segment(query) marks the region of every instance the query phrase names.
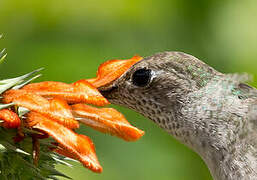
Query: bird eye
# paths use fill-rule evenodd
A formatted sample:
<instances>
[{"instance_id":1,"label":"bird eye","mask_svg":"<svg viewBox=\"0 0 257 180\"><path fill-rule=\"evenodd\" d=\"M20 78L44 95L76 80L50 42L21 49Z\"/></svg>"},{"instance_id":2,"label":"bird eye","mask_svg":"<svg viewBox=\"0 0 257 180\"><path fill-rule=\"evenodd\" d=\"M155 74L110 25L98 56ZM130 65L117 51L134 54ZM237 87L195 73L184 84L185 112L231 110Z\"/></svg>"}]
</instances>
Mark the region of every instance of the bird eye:
<instances>
[{"instance_id":1,"label":"bird eye","mask_svg":"<svg viewBox=\"0 0 257 180\"><path fill-rule=\"evenodd\" d=\"M151 79L151 70L149 69L145 69L145 68L143 69L139 69L134 72L132 76L132 83L137 86L142 87L147 86Z\"/></svg>"}]
</instances>

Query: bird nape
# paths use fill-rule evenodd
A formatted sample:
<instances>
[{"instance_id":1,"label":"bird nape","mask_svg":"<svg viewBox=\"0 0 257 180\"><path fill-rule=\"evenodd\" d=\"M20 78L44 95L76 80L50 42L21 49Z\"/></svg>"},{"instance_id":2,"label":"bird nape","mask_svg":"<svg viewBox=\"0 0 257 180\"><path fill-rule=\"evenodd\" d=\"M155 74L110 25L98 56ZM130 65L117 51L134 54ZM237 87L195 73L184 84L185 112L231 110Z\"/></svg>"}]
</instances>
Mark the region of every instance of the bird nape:
<instances>
[{"instance_id":1,"label":"bird nape","mask_svg":"<svg viewBox=\"0 0 257 180\"><path fill-rule=\"evenodd\" d=\"M110 83L99 88L102 94L112 103L130 108L140 113L153 121L177 139L191 148L201 156L209 168L214 179L218 180L257 179L257 90L244 83L248 79L248 75L228 74L222 74L193 56L180 52L163 52L143 59L138 62L117 79Z\"/></svg>"}]
</instances>

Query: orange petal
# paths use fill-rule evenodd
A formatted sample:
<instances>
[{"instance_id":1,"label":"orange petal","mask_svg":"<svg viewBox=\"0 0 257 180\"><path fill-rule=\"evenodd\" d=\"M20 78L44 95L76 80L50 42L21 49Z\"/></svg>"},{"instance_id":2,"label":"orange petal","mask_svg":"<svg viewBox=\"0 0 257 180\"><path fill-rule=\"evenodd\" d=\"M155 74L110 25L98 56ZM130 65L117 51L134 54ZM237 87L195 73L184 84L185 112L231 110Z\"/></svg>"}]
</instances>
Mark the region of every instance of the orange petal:
<instances>
[{"instance_id":1,"label":"orange petal","mask_svg":"<svg viewBox=\"0 0 257 180\"><path fill-rule=\"evenodd\" d=\"M23 87L22 89L25 90L36 91L40 92L45 95L51 94L49 95L51 96L56 94L54 93L65 91L71 91L72 87L70 84L68 84L60 82L48 81L43 81L45 82L33 83L29 84Z\"/></svg>"},{"instance_id":2,"label":"orange petal","mask_svg":"<svg viewBox=\"0 0 257 180\"><path fill-rule=\"evenodd\" d=\"M20 127L21 123L21 121L17 114L10 110L6 109L2 109L1 111L0 109L0 120L1 120L5 121L3 123L3 127L8 128L16 128Z\"/></svg>"},{"instance_id":3,"label":"orange petal","mask_svg":"<svg viewBox=\"0 0 257 180\"><path fill-rule=\"evenodd\" d=\"M70 128L71 129L79 128L79 123L73 117L70 106L64 100L55 98L51 100L50 101L50 107L48 111L49 111L49 117L56 119L56 121L60 123L66 127Z\"/></svg>"},{"instance_id":4,"label":"orange petal","mask_svg":"<svg viewBox=\"0 0 257 180\"><path fill-rule=\"evenodd\" d=\"M51 150L63 156L73 159L77 160L77 157L75 155L64 149L60 146L59 147L58 142L57 144L58 146L54 148L50 148Z\"/></svg>"},{"instance_id":5,"label":"orange petal","mask_svg":"<svg viewBox=\"0 0 257 180\"><path fill-rule=\"evenodd\" d=\"M29 92L24 90L9 90L3 94L3 101L4 103L19 102L21 101L24 106L23 107L31 106L32 103L34 106L38 106L42 108L41 106L49 106L49 104L48 100L42 97Z\"/></svg>"},{"instance_id":6,"label":"orange petal","mask_svg":"<svg viewBox=\"0 0 257 180\"><path fill-rule=\"evenodd\" d=\"M76 82L72 84L68 84L60 82L46 81L47 82L34 83L26 85L23 89L45 97L56 97L64 99L69 103L87 103L97 105L105 105L110 103L101 95L99 91L88 82L86 80L82 80Z\"/></svg>"},{"instance_id":7,"label":"orange petal","mask_svg":"<svg viewBox=\"0 0 257 180\"><path fill-rule=\"evenodd\" d=\"M100 65L98 69L97 76L96 78L92 79L88 79L89 82L93 84L93 86L97 87L97 88L108 84L118 78L133 65L137 62L144 58L140 57L141 56L135 56L130 59L126 60L110 60Z\"/></svg>"},{"instance_id":8,"label":"orange petal","mask_svg":"<svg viewBox=\"0 0 257 180\"><path fill-rule=\"evenodd\" d=\"M87 96L87 100L86 102L80 101L82 100L74 101L76 103L87 103L99 106L103 106L109 104L108 100L102 96L100 92L91 84L86 80L82 80L84 79L77 81L76 82L72 84L75 88L75 90L73 90L79 94L83 97L83 96ZM83 92L85 93L80 93Z\"/></svg>"},{"instance_id":9,"label":"orange petal","mask_svg":"<svg viewBox=\"0 0 257 180\"><path fill-rule=\"evenodd\" d=\"M131 125L124 117L123 115L114 109L110 108L104 108L100 109L96 108L83 104L76 104L72 106L74 116L78 118L81 122L95 129L104 133L109 133L116 136L121 138L127 141L134 141L140 138L144 133L144 132Z\"/></svg>"},{"instance_id":10,"label":"orange petal","mask_svg":"<svg viewBox=\"0 0 257 180\"><path fill-rule=\"evenodd\" d=\"M58 142L64 153L70 157L71 157L78 160L86 167L95 172L101 172L102 168L99 163L95 153L95 149L92 141L86 136L77 134L71 130L54 121L51 120L43 116L38 113L33 112L29 112L27 119L27 122L29 126L43 131L49 135Z\"/></svg>"},{"instance_id":11,"label":"orange petal","mask_svg":"<svg viewBox=\"0 0 257 180\"><path fill-rule=\"evenodd\" d=\"M4 102L7 103L13 102L17 105L23 107L24 107L32 111L38 112L44 115L57 121L65 126L69 128L77 128L79 127L79 123L74 119L70 108L67 103L63 100L57 99L56 98L48 101L48 100L41 96L32 93L25 90L10 90L5 93L4 94Z\"/></svg>"}]
</instances>

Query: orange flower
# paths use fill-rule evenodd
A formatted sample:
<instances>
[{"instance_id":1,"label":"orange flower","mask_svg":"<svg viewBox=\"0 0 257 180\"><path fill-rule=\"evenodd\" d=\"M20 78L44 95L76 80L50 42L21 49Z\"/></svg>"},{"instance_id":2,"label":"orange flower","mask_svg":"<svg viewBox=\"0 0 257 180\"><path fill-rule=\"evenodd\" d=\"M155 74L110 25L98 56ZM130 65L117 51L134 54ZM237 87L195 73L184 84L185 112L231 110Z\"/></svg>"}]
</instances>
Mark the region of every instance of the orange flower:
<instances>
[{"instance_id":1,"label":"orange flower","mask_svg":"<svg viewBox=\"0 0 257 180\"><path fill-rule=\"evenodd\" d=\"M72 105L73 112L75 116L76 117L84 124L104 133L108 133L115 136L119 137L127 141L134 141L140 138L144 133L144 132L131 125L125 118L123 115L116 110L112 108L104 108L100 109L83 104L74 104L76 105Z\"/></svg>"},{"instance_id":2,"label":"orange flower","mask_svg":"<svg viewBox=\"0 0 257 180\"><path fill-rule=\"evenodd\" d=\"M88 79L89 82L94 86L97 88L104 85L111 83L113 81L118 78L133 65L137 62L144 58L141 57L139 56L135 56L130 59L126 60L110 60L100 65L97 72L97 77L92 79Z\"/></svg>"},{"instance_id":3,"label":"orange flower","mask_svg":"<svg viewBox=\"0 0 257 180\"><path fill-rule=\"evenodd\" d=\"M98 90L87 81L85 80L80 80L72 84L68 84L60 82L55 82L49 81L37 83L30 84L24 87L23 88L23 89L41 96L46 97L57 97L61 98L65 100L69 103L86 103L95 105L99 106L103 106L109 104L109 102L102 96Z\"/></svg>"},{"instance_id":4,"label":"orange flower","mask_svg":"<svg viewBox=\"0 0 257 180\"><path fill-rule=\"evenodd\" d=\"M3 127L8 128L16 128L20 127L21 123L20 119L17 114L10 110L6 109L2 109L1 111L0 109L0 119L4 121L3 123Z\"/></svg>"},{"instance_id":5,"label":"orange flower","mask_svg":"<svg viewBox=\"0 0 257 180\"><path fill-rule=\"evenodd\" d=\"M73 158L80 161L84 166L90 169L95 172L100 172L102 171L102 167L100 165L98 161L95 153L95 149L93 143L87 136L79 135L75 133L71 130L70 129L65 127L58 123L53 121L38 113L32 112L31 111L28 115L26 122L27 122L29 127L32 127L41 130L46 133L50 135L53 138L59 143L59 145L54 151L58 152L63 155Z\"/></svg>"},{"instance_id":6,"label":"orange flower","mask_svg":"<svg viewBox=\"0 0 257 180\"><path fill-rule=\"evenodd\" d=\"M74 119L69 106L64 100L55 98L53 99L48 100L41 96L32 93L25 90L10 90L3 94L4 98L3 101L6 103L14 102L17 106L24 107L32 111L40 113L59 122L60 123L72 129L76 128L80 127L79 126L78 122Z\"/></svg>"},{"instance_id":7,"label":"orange flower","mask_svg":"<svg viewBox=\"0 0 257 180\"><path fill-rule=\"evenodd\" d=\"M143 58L136 56L127 60L114 60L108 61L99 67L96 78L88 80L80 80L71 84L50 81L37 83L29 84L20 89L12 89L5 92L2 96L2 103L14 103L16 107L21 107L26 108L30 111L20 118L17 114L9 109L0 110L0 119L3 120L2 127L9 128L19 128L22 121L26 127L35 129L52 137L58 143L53 143L56 147L48 147L52 150L62 155L78 160L86 167L95 172L101 172L102 168L98 162L93 143L87 136L75 133L72 129L79 128L79 121L101 132L110 134L121 138L127 141L134 141L140 138L145 133L131 125L121 113L111 108L104 108L100 109L85 104L90 104L100 106L110 104L100 93L97 89L97 87L108 84L119 77L130 67ZM48 137L43 135L33 135L33 147L35 151L34 163L37 164L39 145L37 138Z\"/></svg>"}]
</instances>

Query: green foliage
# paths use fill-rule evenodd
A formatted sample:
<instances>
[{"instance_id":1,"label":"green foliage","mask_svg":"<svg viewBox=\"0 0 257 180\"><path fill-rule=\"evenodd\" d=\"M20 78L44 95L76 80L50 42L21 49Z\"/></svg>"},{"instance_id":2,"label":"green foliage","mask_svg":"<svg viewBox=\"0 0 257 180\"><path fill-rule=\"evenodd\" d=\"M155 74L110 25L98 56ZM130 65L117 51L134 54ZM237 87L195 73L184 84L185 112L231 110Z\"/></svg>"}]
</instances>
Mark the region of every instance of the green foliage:
<instances>
[{"instance_id":1,"label":"green foliage","mask_svg":"<svg viewBox=\"0 0 257 180\"><path fill-rule=\"evenodd\" d=\"M61 173L55 170L55 165L61 162L64 162L64 158L50 152L48 147L47 140L40 140L40 158L37 166L33 165L32 150L32 142L31 138L27 133L27 137L19 143L14 143L13 138L16 134L16 130L12 130L8 129L0 128L0 171L1 171L0 175L0 179L7 180L11 179L14 180L35 180L56 179L56 176L60 176L68 178L68 177Z\"/></svg>"},{"instance_id":2,"label":"green foliage","mask_svg":"<svg viewBox=\"0 0 257 180\"><path fill-rule=\"evenodd\" d=\"M0 53L0 65L2 63L7 55L5 51L7 50L3 49ZM0 39L4 36L0 34Z\"/></svg>"},{"instance_id":3,"label":"green foliage","mask_svg":"<svg viewBox=\"0 0 257 180\"><path fill-rule=\"evenodd\" d=\"M49 146L51 146L50 139L44 139L40 140L40 155L38 164L36 167L33 163L33 158L32 153L33 149L32 142L31 133L35 133L34 131L24 128L22 130L25 134L25 139L18 143L15 143L13 139L17 134L17 129L7 129L0 127L0 180L35 180L54 179L58 176L69 178L55 169L55 165L61 163L66 165L70 165L65 161L65 158L53 153L49 150ZM40 69L27 74L22 76L10 79L0 80L0 98L2 93L11 88L18 89L22 87L26 84L38 77L38 75L34 76L33 75L42 69ZM8 108L15 105L14 103L8 104L0 104L0 109ZM25 109L21 107L21 111L18 110L19 116L22 117L24 113ZM0 53L0 59L6 57L5 53Z\"/></svg>"},{"instance_id":4,"label":"green foliage","mask_svg":"<svg viewBox=\"0 0 257 180\"><path fill-rule=\"evenodd\" d=\"M47 178L54 179L54 176L57 175L65 177L64 175L58 172L54 169L57 162L53 159L52 154L48 149L46 145L41 145L40 149L41 153L39 163L37 167L33 165L32 152L32 142L30 137L25 138L22 142L18 143L14 143L13 138L16 134L16 130L12 130L8 129L0 128L0 168L1 171L0 175L0 179L7 180L11 179L16 180L24 180L41 179L43 180Z\"/></svg>"}]
</instances>

